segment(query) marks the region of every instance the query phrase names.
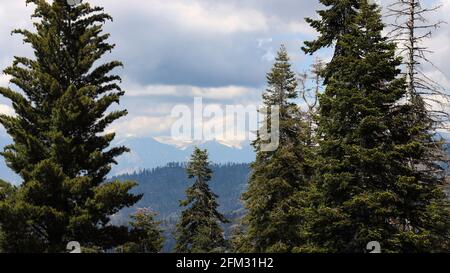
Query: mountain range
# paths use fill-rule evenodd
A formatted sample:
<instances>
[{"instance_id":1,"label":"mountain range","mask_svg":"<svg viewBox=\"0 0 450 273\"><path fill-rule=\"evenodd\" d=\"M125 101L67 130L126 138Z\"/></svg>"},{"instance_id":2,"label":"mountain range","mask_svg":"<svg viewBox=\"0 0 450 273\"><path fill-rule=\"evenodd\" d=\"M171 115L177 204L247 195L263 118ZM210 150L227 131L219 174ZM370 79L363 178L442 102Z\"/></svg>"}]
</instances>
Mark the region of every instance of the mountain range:
<instances>
[{"instance_id":1,"label":"mountain range","mask_svg":"<svg viewBox=\"0 0 450 273\"><path fill-rule=\"evenodd\" d=\"M119 146L123 145L130 148L131 152L123 155L118 158L118 164L113 167L111 174L113 176L130 173L145 169L150 169L167 165L172 162L187 162L196 146L208 150L210 161L217 164L236 163L249 163L254 161L255 154L249 142L244 143L239 147L230 146L216 141L212 141L194 144L181 145L163 143L154 138L144 138L130 137L113 143L113 146Z\"/></svg>"},{"instance_id":2,"label":"mountain range","mask_svg":"<svg viewBox=\"0 0 450 273\"><path fill-rule=\"evenodd\" d=\"M167 165L172 162L187 162L191 155L195 146L198 146L203 149L208 149L211 161L217 164L234 163L249 163L255 160L255 154L249 142L244 143L238 147L231 146L215 141L193 144L189 144L181 146L173 144L162 143L154 138L147 138L129 137L113 142L112 146L127 146L131 151L117 158L118 164L113 166L110 176L116 176L146 169L151 169ZM6 165L3 158L0 155L0 179L11 182L16 184L20 182L19 177L12 172ZM9 137L0 134L0 150L11 142Z\"/></svg>"}]
</instances>

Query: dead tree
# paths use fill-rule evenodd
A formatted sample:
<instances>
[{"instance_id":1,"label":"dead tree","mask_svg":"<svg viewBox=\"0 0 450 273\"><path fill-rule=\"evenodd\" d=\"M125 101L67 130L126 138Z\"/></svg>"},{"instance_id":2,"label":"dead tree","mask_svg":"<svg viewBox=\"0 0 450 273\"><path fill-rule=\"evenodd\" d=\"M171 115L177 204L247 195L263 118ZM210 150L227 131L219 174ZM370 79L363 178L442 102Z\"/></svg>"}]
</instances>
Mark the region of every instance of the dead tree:
<instances>
[{"instance_id":1,"label":"dead tree","mask_svg":"<svg viewBox=\"0 0 450 273\"><path fill-rule=\"evenodd\" d=\"M448 131L450 123L450 115L449 111L450 97L445 88L439 83L426 74L423 69L425 65L431 66L437 70L440 71L431 61L428 56L434 52L423 43L432 37L433 32L442 26L446 22L440 20L432 21L433 16L443 5L438 5L430 7L426 7L423 0L395 0L387 9L388 11L387 16L390 21L391 32L388 35L398 44L399 50L399 54L403 57L404 63L404 71L407 82L407 96L406 100L413 108L414 115L413 122L426 119L429 124L428 130L432 132L437 132L441 130ZM443 148L444 140L437 138L438 135L431 138L426 144L428 148L428 152L426 158L419 162L411 162L419 172L425 172L431 175L441 177L444 182L446 173L443 169L437 162L449 164L448 153Z\"/></svg>"},{"instance_id":2,"label":"dead tree","mask_svg":"<svg viewBox=\"0 0 450 273\"><path fill-rule=\"evenodd\" d=\"M388 12L387 17L393 18L390 25L392 30L388 35L399 45L399 53L404 59L406 79L407 79L407 97L408 101L417 107L426 107L428 113L434 124L436 130L441 129L448 129L450 118L448 111L450 103L450 97L443 86L424 73L423 66L428 64L438 69L430 60L428 56L434 52L424 45L425 40L431 38L433 31L441 27L446 22L442 21L431 22L429 19L435 12L439 10L442 5L430 7L425 7L422 0L395 0L395 2L388 6Z\"/></svg>"},{"instance_id":3,"label":"dead tree","mask_svg":"<svg viewBox=\"0 0 450 273\"><path fill-rule=\"evenodd\" d=\"M308 142L307 140L309 146L316 146L315 135L315 128L317 127L315 121L315 116L317 115L319 103L319 94L320 94L323 81L321 74L326 64L320 59L316 59L314 63L311 66L310 70L298 74L298 77L300 98L302 101L302 105L304 109L303 114L305 120L307 125L307 134Z\"/></svg>"}]
</instances>

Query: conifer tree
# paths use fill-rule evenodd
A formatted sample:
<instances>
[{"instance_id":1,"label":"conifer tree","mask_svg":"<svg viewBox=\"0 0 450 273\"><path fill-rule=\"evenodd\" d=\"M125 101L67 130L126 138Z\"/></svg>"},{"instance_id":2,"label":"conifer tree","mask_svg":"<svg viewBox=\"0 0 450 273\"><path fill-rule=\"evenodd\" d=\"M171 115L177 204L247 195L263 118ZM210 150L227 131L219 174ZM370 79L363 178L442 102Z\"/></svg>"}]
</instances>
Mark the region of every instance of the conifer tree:
<instances>
[{"instance_id":1,"label":"conifer tree","mask_svg":"<svg viewBox=\"0 0 450 273\"><path fill-rule=\"evenodd\" d=\"M434 21L433 13L438 11L443 5L429 6L422 0L395 0L388 8L390 17L394 17L394 21L390 24L391 28L389 35L399 46L398 53L404 57L404 71L407 81L407 94L405 101L413 107L410 116L410 133L415 136L415 140L421 142L424 146L423 156L419 159L411 157L410 164L415 167L418 176L427 177L433 177L430 179L442 179L446 174L446 170L442 167L445 162L448 168L449 158L442 139L438 131L443 130L448 131L449 127L450 115L448 108L450 104L450 96L445 88L440 83L435 81L424 72L426 63L435 67L428 56L433 52L426 44L426 40L431 38L434 31L443 25L444 21Z\"/></svg>"},{"instance_id":2,"label":"conifer tree","mask_svg":"<svg viewBox=\"0 0 450 273\"><path fill-rule=\"evenodd\" d=\"M246 229L244 237L240 238L241 252L288 252L301 243L298 232L298 226L301 215L296 214L298 202L293 197L308 187L309 178L312 171L308 160L310 160L306 124L301 118L300 111L294 100L298 97L296 75L292 70L288 54L283 45L279 51L272 69L267 75L268 88L263 96L264 106L269 110L274 106L279 106L279 147L273 151L266 151L262 149L263 139L259 136L253 144L257 154L257 159L252 165L253 172L249 184L248 190L243 196L248 213L245 217L244 222ZM264 121L265 126L272 123L271 114Z\"/></svg>"},{"instance_id":3,"label":"conifer tree","mask_svg":"<svg viewBox=\"0 0 450 273\"><path fill-rule=\"evenodd\" d=\"M305 18L306 22L319 32L320 36L316 40L304 42L305 46L302 48L305 53L311 54L322 48L335 45L334 52L334 58L342 54L341 45L335 42L340 40L343 36L349 32L349 26L356 15L360 5L360 0L318 0L322 4L328 8L317 12L321 19ZM326 84L330 75L326 73L330 70L323 70L322 73ZM328 64L333 66L333 63Z\"/></svg>"},{"instance_id":4,"label":"conifer tree","mask_svg":"<svg viewBox=\"0 0 450 273\"><path fill-rule=\"evenodd\" d=\"M325 92L320 99L319 132L321 139L319 143L320 166L316 184L312 188L315 192L314 216L309 218L310 249L314 251L339 252L365 252L367 242L380 241L383 252L435 252L449 250L449 205L440 187L442 180L420 176L410 164L411 157L419 161L424 154L425 146L411 133L410 122L411 112L415 109L407 104L400 103L407 93L406 80L399 76L401 61L395 54L396 46L381 35L384 28L378 6L365 0L360 0L353 14L345 20L345 33L325 31L332 20L327 16L336 16L325 11L320 11L321 18L313 25L319 32L319 41L326 39L335 42L339 51L325 69L327 79ZM345 4L351 5L350 1L323 1L321 3L333 10L337 6ZM307 43L306 52L313 53L321 47L310 47L318 42Z\"/></svg>"},{"instance_id":5,"label":"conifer tree","mask_svg":"<svg viewBox=\"0 0 450 273\"><path fill-rule=\"evenodd\" d=\"M15 29L14 33L24 35L24 42L34 49L34 58L15 57L13 64L3 72L11 77L11 83L20 89L0 88L0 94L11 101L17 116L0 115L0 121L14 141L2 153L9 167L22 178L22 184L0 203L0 222L4 233L3 250L10 252L64 252L68 241L78 241L84 247L107 249L123 243L127 240L126 228L109 225L110 217L121 209L137 202L141 197L129 193L136 183L130 182L106 182L106 177L116 157L129 150L125 147L108 148L115 135L105 133L105 128L114 121L126 115L126 111L106 112L112 104L117 103L124 93L119 86L120 77L109 72L122 65L118 60L96 65L103 55L113 49L114 45L108 43L109 34L103 33L103 24L112 18L99 7L93 7L86 3L70 6L66 0L27 0L26 3L34 4L35 31Z\"/></svg>"},{"instance_id":6,"label":"conifer tree","mask_svg":"<svg viewBox=\"0 0 450 273\"><path fill-rule=\"evenodd\" d=\"M175 251L178 253L200 253L223 252L226 250L227 244L220 224L229 222L218 210L217 195L212 192L208 184L212 177L212 170L210 169L207 151L196 147L188 164L187 171L189 179L195 179L194 184L186 190L187 199L181 202L181 206L187 207L182 213L180 221L177 226L176 236L177 242Z\"/></svg>"},{"instance_id":7,"label":"conifer tree","mask_svg":"<svg viewBox=\"0 0 450 273\"><path fill-rule=\"evenodd\" d=\"M0 179L0 202L4 201L14 190L14 187L10 184ZM1 224L0 226L0 253L4 253L5 252L3 248L3 243L5 240L4 235Z\"/></svg>"},{"instance_id":8,"label":"conifer tree","mask_svg":"<svg viewBox=\"0 0 450 273\"><path fill-rule=\"evenodd\" d=\"M140 209L131 216L132 221L130 222L131 228L130 242L124 245L123 248L125 253L159 253L163 246L164 240L162 236L162 231L159 227L161 223L155 220L156 214L148 209Z\"/></svg>"}]
</instances>

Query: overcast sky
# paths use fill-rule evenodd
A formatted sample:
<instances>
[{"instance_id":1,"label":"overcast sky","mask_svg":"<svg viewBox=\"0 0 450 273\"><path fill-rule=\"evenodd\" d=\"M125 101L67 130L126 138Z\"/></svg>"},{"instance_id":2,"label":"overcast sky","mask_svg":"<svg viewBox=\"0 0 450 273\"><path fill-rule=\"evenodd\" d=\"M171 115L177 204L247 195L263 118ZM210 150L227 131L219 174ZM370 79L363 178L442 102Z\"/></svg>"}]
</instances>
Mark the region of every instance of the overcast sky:
<instances>
[{"instance_id":1,"label":"overcast sky","mask_svg":"<svg viewBox=\"0 0 450 273\"><path fill-rule=\"evenodd\" d=\"M265 73L270 69L274 55L281 43L287 46L296 70L300 72L309 66L313 58L302 55L300 48L304 40L314 38L315 32L303 21L306 16L315 16L315 11L320 6L314 0L114 0L89 0L92 4L104 6L107 12L114 17L114 22L107 23L105 30L111 33L111 42L117 43L117 48L104 60L115 59L123 61L125 68L117 71L124 79L123 86L127 93L120 106L129 109L129 116L116 123L111 129L116 131L121 138L130 135L142 137L161 136L167 135L171 125L170 112L173 106L180 103L192 104L195 96L202 96L206 104L258 104L265 85ZM25 0L0 0L0 70L10 65L13 55L29 55L31 51L28 46L23 44L19 36L11 36L10 31L15 28L31 28L30 21L32 6L25 6ZM449 87L446 77L450 75L450 25L445 25L436 32L429 44L436 53L431 57L442 72L429 68L429 74ZM450 21L450 0L443 0L444 6L435 18ZM13 113L7 100L0 98L0 113ZM5 76L0 75L0 86L8 86L8 80ZM318 57L327 58L329 51L321 51Z\"/></svg>"}]
</instances>

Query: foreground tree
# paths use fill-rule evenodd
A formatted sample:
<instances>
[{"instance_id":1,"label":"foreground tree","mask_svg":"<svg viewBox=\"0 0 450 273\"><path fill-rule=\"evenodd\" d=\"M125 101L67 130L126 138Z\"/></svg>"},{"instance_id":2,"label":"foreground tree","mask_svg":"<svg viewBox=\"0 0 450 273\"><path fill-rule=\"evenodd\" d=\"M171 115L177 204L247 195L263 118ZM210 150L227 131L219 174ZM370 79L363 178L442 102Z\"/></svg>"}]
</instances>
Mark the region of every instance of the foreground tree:
<instances>
[{"instance_id":1,"label":"foreground tree","mask_svg":"<svg viewBox=\"0 0 450 273\"><path fill-rule=\"evenodd\" d=\"M325 39L336 42L336 47L339 51L325 69L327 80L326 92L320 97L319 133L321 137L319 152L321 161L316 184L312 188L316 197L313 216L309 217L310 250L332 252L364 252L369 241L380 241L384 252L436 252L449 250L449 204L441 189L443 181L433 176L419 174L411 163L411 158L419 162L426 154L426 148L418 136L418 131L411 131L411 118L415 108L410 104L401 104L407 93L407 86L404 78L399 78L401 61L395 54L396 46L380 34L384 28L381 18L379 7L364 0L360 0L353 14L343 14L346 32L330 32L327 26L336 14L321 11L319 23L313 24L319 32L319 41ZM341 5L352 5L351 1L321 1L330 11ZM307 43L307 52L314 52L320 48L308 46L318 43Z\"/></svg>"},{"instance_id":2,"label":"foreground tree","mask_svg":"<svg viewBox=\"0 0 450 273\"><path fill-rule=\"evenodd\" d=\"M448 155L441 137L438 133L439 130L449 130L450 114L448 110L450 105L450 96L442 85L431 78L423 71L427 69L426 65L436 68L429 57L432 52L426 44L427 40L431 38L434 31L443 25L444 21L433 21L434 15L442 6L427 6L424 0L396 0L388 7L389 17L393 17L391 25L390 38L399 44L399 54L404 57L404 71L407 81L407 90L406 103L410 104L414 109L411 114L410 121L411 133L416 135L416 140L422 142L425 148L424 155L419 160L411 158L410 163L419 175L425 177L435 177L431 179L442 179L448 171L442 168L442 163L448 163Z\"/></svg>"},{"instance_id":3,"label":"foreground tree","mask_svg":"<svg viewBox=\"0 0 450 273\"><path fill-rule=\"evenodd\" d=\"M175 251L179 253L198 253L225 252L227 244L220 224L228 222L223 215L218 212L218 204L216 200L219 197L211 191L208 184L212 177L212 171L209 166L208 156L207 151L196 148L187 167L188 178L195 179L194 184L186 190L187 199L181 202L181 206L187 207L182 213L180 221L177 226L176 236L177 242Z\"/></svg>"},{"instance_id":4,"label":"foreground tree","mask_svg":"<svg viewBox=\"0 0 450 273\"><path fill-rule=\"evenodd\" d=\"M318 0L321 4L327 7L327 9L319 10L318 15L322 18L318 20L310 18L306 18L306 22L310 24L315 29L321 34L316 40L310 41L305 41L305 45L301 48L305 53L312 54L324 47L329 47L334 44L334 58L335 58L343 54L341 46L339 42L350 30L348 27L352 22L353 18L357 15L358 10L360 6L360 0ZM326 84L331 76L328 72L331 70L323 70L321 74L324 79L324 83ZM328 66L333 65L332 61Z\"/></svg>"},{"instance_id":5,"label":"foreground tree","mask_svg":"<svg viewBox=\"0 0 450 273\"><path fill-rule=\"evenodd\" d=\"M6 199L10 197L10 196L15 190L15 188L10 184L2 180L0 180L0 202L2 202ZM5 236L2 230L2 226L0 224L0 253L4 253L5 252L3 244L3 242L5 242Z\"/></svg>"},{"instance_id":6,"label":"foreground tree","mask_svg":"<svg viewBox=\"0 0 450 273\"><path fill-rule=\"evenodd\" d=\"M247 192L243 196L248 213L243 222L247 230L244 236L239 241L241 246L239 251L246 252L289 252L302 241L298 233L298 226L301 221L301 215L297 214L298 202L293 197L308 187L309 178L312 172L312 168L308 161L310 158L309 133L306 129L308 123L303 120L298 107L294 101L298 96L296 75L292 70L287 52L284 46L279 51L272 69L267 75L268 89L263 96L264 104L269 113L263 124L269 128L274 121L270 112L273 107L279 107L279 127L276 132L267 130L269 134L279 134L279 146L269 150L263 149L265 142L261 133L253 144L257 153L257 158L252 167L253 171Z\"/></svg>"},{"instance_id":7,"label":"foreground tree","mask_svg":"<svg viewBox=\"0 0 450 273\"><path fill-rule=\"evenodd\" d=\"M0 88L0 94L11 101L17 116L0 115L0 121L13 140L13 144L6 147L3 153L8 166L23 178L22 184L0 202L0 223L4 233L2 248L9 252L63 252L68 241L78 241L84 247L108 249L125 242L127 238L126 228L110 226L110 215L137 202L141 198L128 192L136 183L105 182L106 176L115 162L115 158L128 150L124 147L118 147L107 150L115 134L105 134L104 130L109 124L128 113L124 111L105 112L111 105L118 102L124 93L117 84L121 77L109 73L122 64L116 61L94 66L104 54L115 48L107 42L109 35L102 32L103 24L112 18L99 7L92 7L87 3L69 7L67 0L55 0L50 3L44 0L26 0L36 6L34 14L36 31L18 30L13 32L24 36L24 42L32 46L35 58L16 57L12 65L4 71L22 92L18 92L8 88Z\"/></svg>"}]
</instances>

